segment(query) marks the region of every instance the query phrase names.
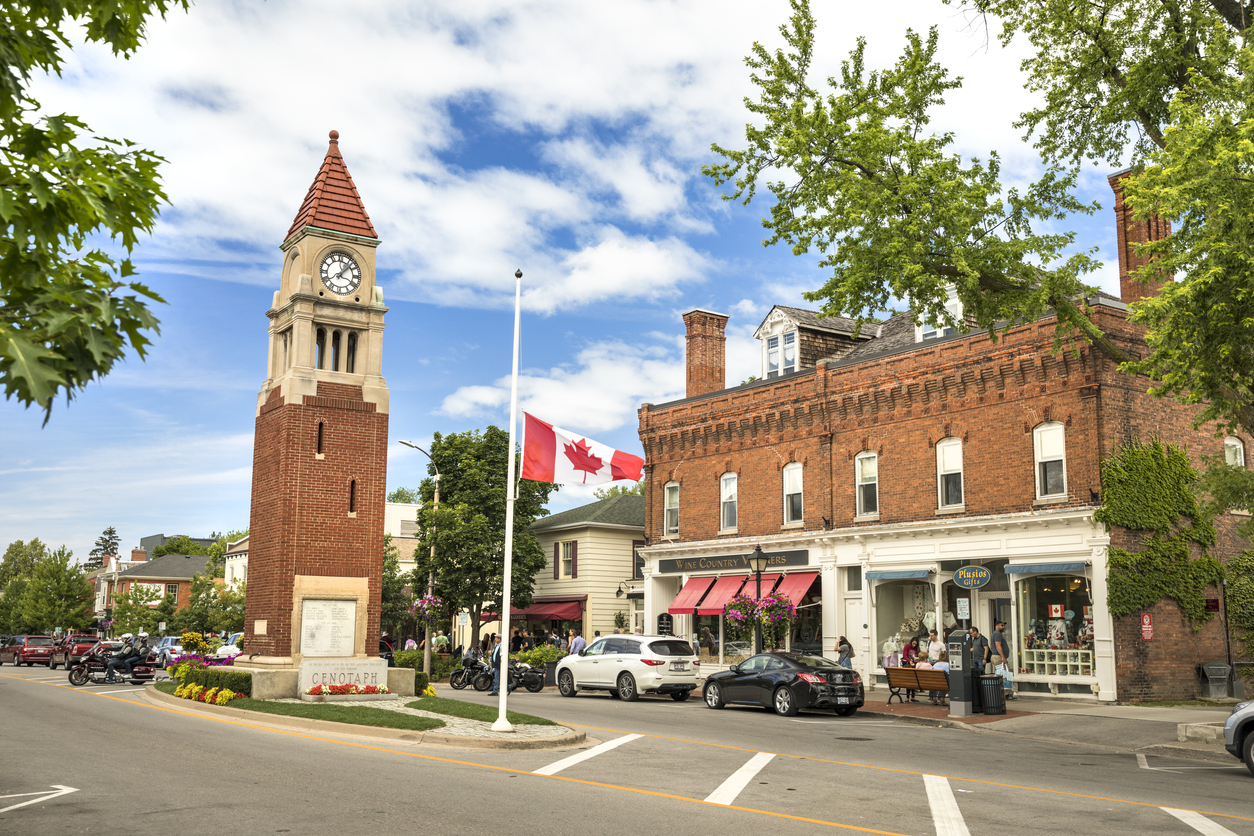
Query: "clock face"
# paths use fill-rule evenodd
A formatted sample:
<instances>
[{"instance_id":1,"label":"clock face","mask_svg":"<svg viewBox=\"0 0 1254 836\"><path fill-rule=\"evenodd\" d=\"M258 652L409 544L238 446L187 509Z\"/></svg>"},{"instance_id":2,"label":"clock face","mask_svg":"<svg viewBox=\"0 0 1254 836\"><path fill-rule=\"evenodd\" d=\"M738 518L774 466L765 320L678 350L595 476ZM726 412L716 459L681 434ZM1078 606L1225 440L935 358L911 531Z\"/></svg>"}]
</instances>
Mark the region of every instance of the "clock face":
<instances>
[{"instance_id":1,"label":"clock face","mask_svg":"<svg viewBox=\"0 0 1254 836\"><path fill-rule=\"evenodd\" d=\"M322 281L325 286L333 292L341 296L351 294L359 287L361 280L361 269L355 260L347 254L342 252L333 252L324 258L321 264L320 271Z\"/></svg>"}]
</instances>

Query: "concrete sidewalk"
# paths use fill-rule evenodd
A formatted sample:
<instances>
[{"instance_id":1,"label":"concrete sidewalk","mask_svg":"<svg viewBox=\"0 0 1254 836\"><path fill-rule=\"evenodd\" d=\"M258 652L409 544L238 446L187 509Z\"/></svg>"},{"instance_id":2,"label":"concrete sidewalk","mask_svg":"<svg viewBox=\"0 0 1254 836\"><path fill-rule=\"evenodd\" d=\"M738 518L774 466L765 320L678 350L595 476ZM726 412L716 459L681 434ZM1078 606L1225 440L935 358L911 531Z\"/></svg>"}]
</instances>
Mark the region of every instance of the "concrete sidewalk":
<instances>
[{"instance_id":1,"label":"concrete sidewalk","mask_svg":"<svg viewBox=\"0 0 1254 836\"><path fill-rule=\"evenodd\" d=\"M1234 759L1223 749L1221 733L1215 742L1202 742L1205 737L1212 737L1216 722L1221 727L1231 711L1231 705L1166 707L1150 707L1024 697L1008 702L1006 714L963 717L950 716L950 708L933 706L924 698L917 702L887 704L888 690L883 688L866 691L866 705L859 714L897 718L905 721L1015 735L1024 739L1101 746L1121 750L1232 763ZM1185 730L1190 730L1190 739L1179 740Z\"/></svg>"}]
</instances>

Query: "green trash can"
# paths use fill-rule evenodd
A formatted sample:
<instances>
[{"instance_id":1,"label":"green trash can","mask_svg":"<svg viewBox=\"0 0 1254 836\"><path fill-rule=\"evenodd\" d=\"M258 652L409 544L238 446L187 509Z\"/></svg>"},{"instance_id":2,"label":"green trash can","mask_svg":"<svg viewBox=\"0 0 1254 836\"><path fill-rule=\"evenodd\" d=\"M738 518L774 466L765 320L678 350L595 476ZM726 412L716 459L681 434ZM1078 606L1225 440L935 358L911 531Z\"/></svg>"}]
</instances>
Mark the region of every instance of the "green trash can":
<instances>
[{"instance_id":1,"label":"green trash can","mask_svg":"<svg viewBox=\"0 0 1254 836\"><path fill-rule=\"evenodd\" d=\"M1000 715L1006 713L1006 705L1004 695L1004 678L999 675L985 675L980 677L982 689L983 711L984 715Z\"/></svg>"}]
</instances>

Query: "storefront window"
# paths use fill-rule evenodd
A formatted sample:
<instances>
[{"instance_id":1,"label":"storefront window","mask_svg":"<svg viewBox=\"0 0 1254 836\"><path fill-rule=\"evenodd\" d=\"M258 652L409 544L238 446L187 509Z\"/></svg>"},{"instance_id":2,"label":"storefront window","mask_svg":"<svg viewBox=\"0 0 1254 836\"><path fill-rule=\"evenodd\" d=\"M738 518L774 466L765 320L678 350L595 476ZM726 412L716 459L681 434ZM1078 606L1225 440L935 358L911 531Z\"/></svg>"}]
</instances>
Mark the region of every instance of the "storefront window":
<instances>
[{"instance_id":1,"label":"storefront window","mask_svg":"<svg viewBox=\"0 0 1254 836\"><path fill-rule=\"evenodd\" d=\"M882 666L898 666L902 644L914 637L927 638L928 631L935 621L935 596L932 584L925 581L902 580L879 583L875 589L876 634L881 643L879 661Z\"/></svg>"},{"instance_id":2,"label":"storefront window","mask_svg":"<svg viewBox=\"0 0 1254 836\"><path fill-rule=\"evenodd\" d=\"M790 626L790 647L792 651L822 655L822 637L821 633L822 615L821 580L817 575L797 608L796 617Z\"/></svg>"},{"instance_id":3,"label":"storefront window","mask_svg":"<svg viewBox=\"0 0 1254 836\"><path fill-rule=\"evenodd\" d=\"M1049 676L1093 676L1093 609L1088 579L1077 575L1039 575L1018 580L1018 609L1020 624L1019 659L1019 673Z\"/></svg>"}]
</instances>

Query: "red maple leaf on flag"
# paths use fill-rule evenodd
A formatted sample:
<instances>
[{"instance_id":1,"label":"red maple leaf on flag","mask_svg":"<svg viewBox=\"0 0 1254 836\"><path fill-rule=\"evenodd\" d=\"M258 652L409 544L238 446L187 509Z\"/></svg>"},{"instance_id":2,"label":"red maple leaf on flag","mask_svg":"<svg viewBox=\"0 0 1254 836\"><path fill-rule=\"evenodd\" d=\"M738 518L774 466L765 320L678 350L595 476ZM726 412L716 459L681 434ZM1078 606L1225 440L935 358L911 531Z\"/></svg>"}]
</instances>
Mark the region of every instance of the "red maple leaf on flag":
<instances>
[{"instance_id":1,"label":"red maple leaf on flag","mask_svg":"<svg viewBox=\"0 0 1254 836\"><path fill-rule=\"evenodd\" d=\"M575 470L594 474L600 471L603 465L600 458L591 454L590 447L584 438L572 444L563 444L563 451ZM586 474L584 480L586 481Z\"/></svg>"}]
</instances>

